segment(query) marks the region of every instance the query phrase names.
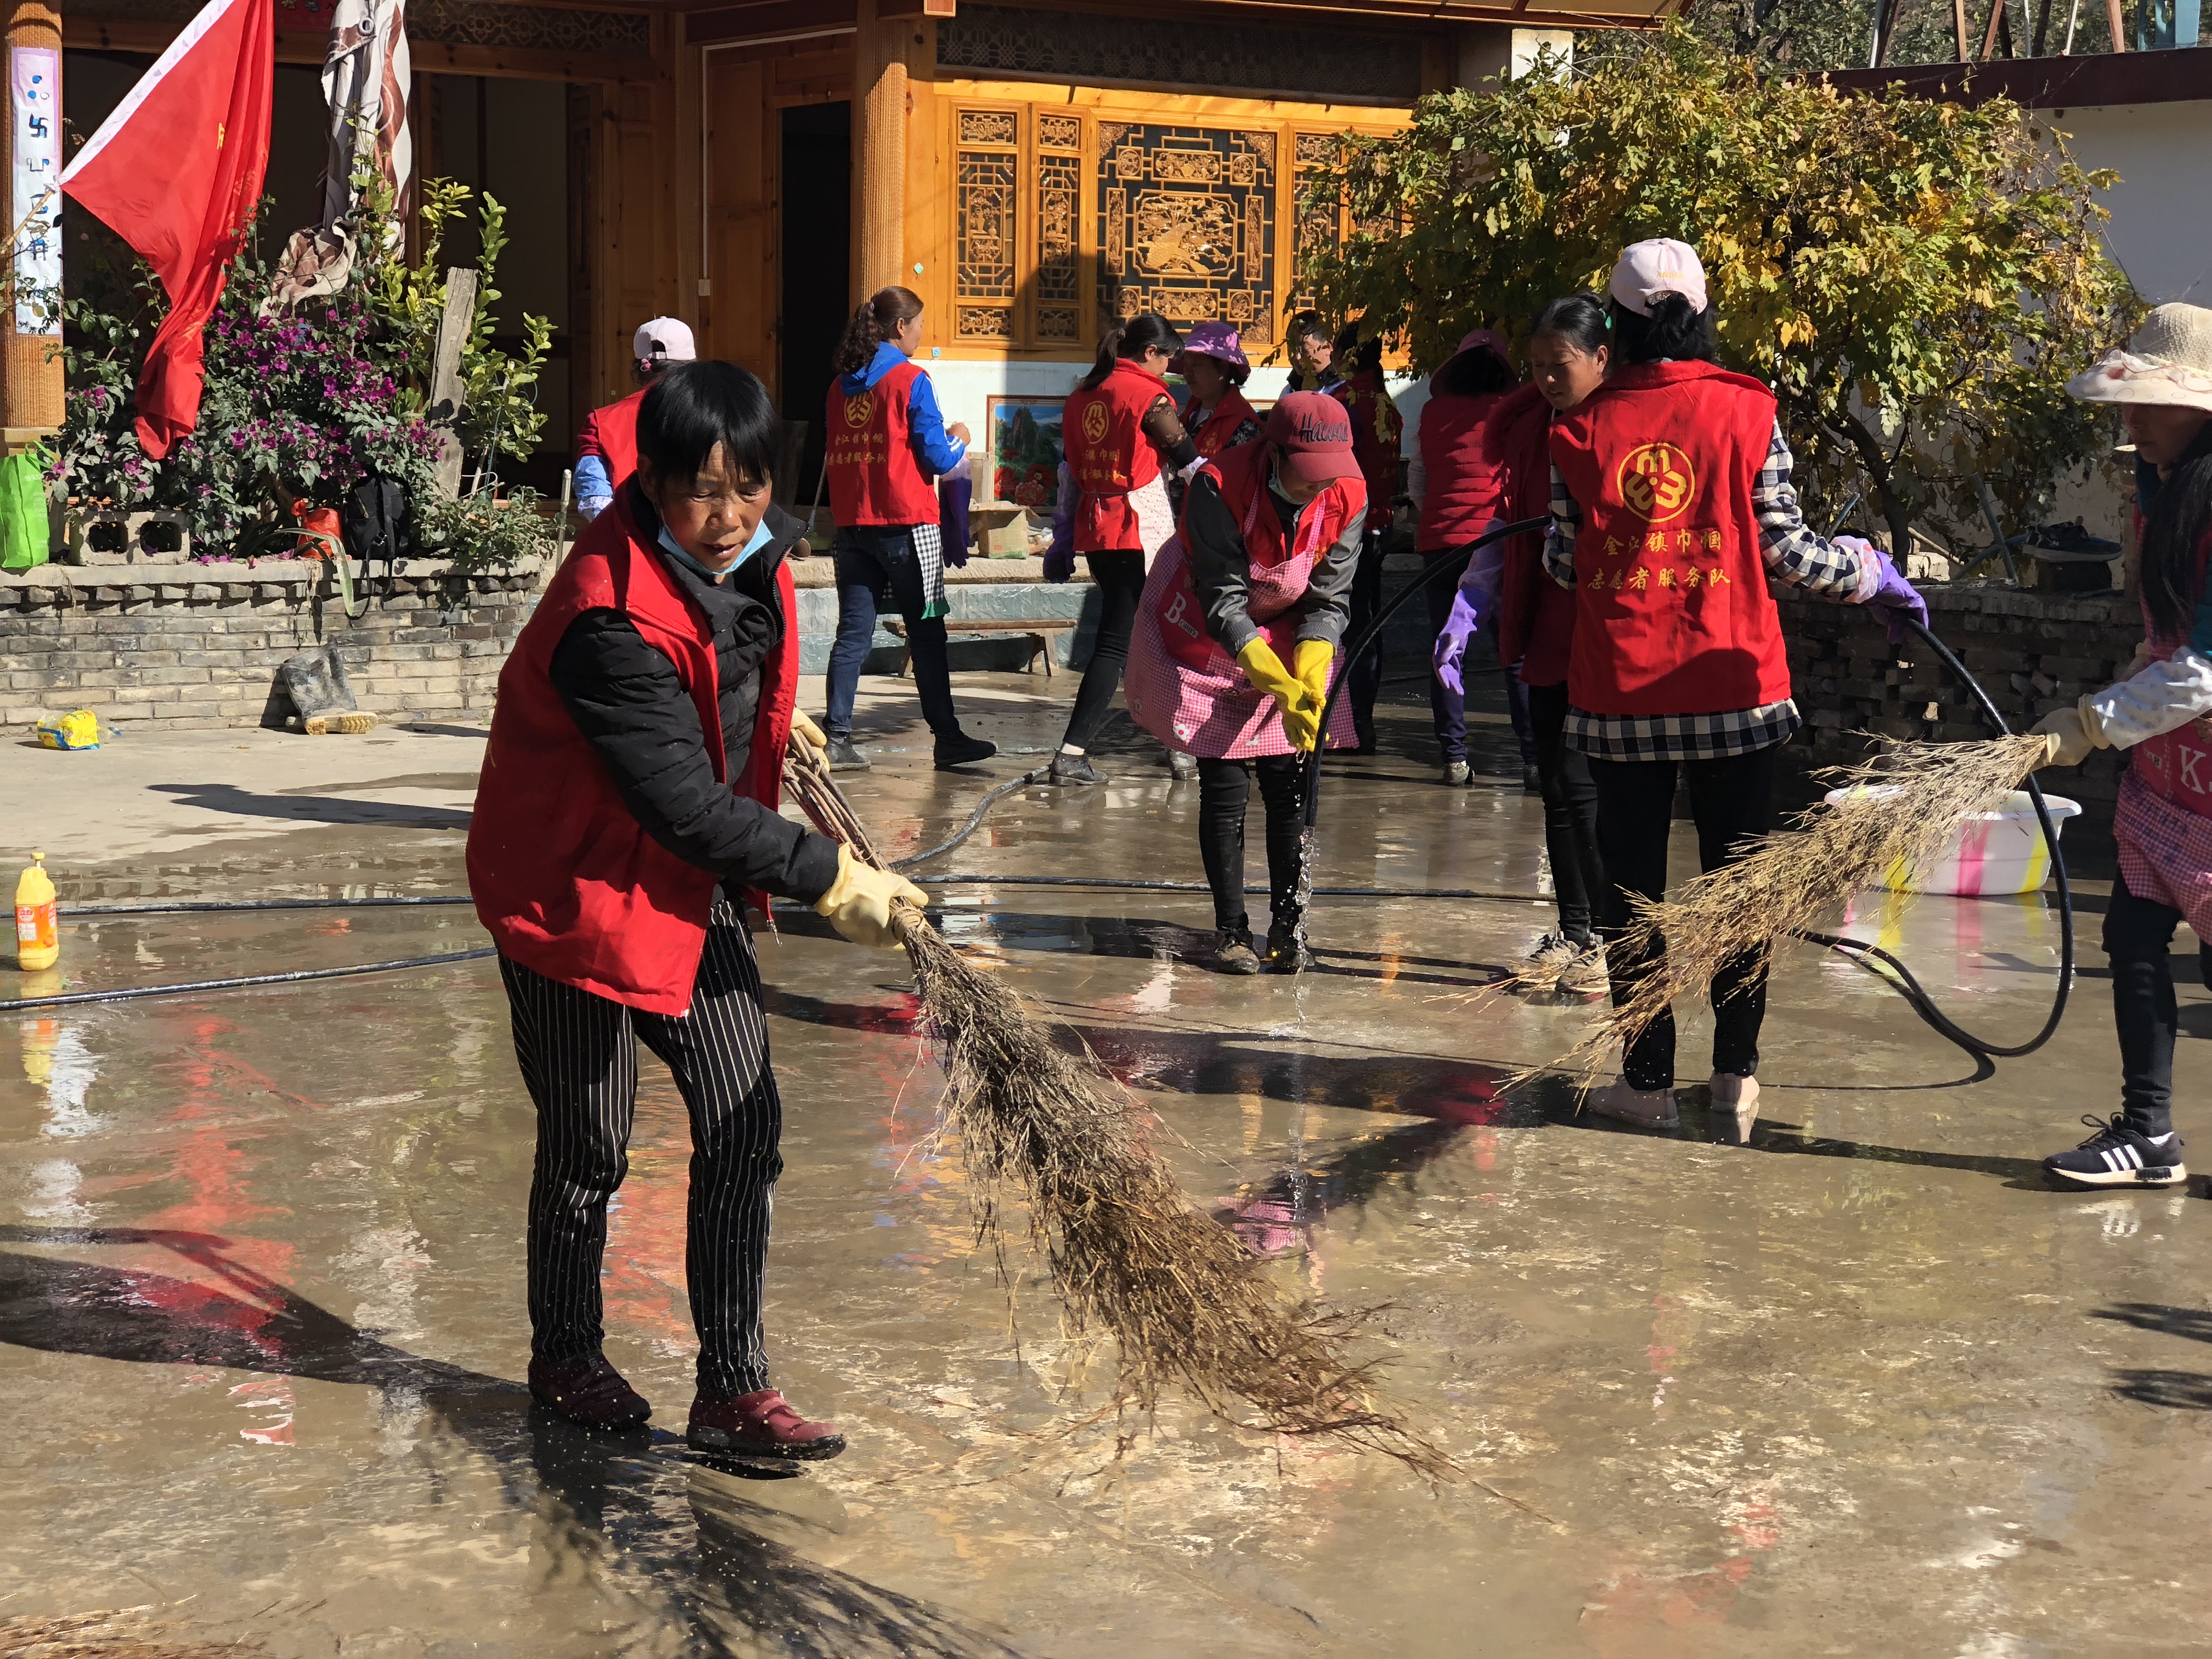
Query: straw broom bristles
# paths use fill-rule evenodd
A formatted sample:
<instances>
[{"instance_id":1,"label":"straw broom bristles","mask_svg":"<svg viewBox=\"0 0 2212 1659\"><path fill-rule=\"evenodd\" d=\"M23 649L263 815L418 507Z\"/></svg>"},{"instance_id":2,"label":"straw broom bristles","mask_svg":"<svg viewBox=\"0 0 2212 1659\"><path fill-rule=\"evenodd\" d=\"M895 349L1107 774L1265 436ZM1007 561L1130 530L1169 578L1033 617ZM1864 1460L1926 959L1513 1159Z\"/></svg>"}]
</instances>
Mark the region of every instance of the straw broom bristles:
<instances>
[{"instance_id":1,"label":"straw broom bristles","mask_svg":"<svg viewBox=\"0 0 2212 1659\"><path fill-rule=\"evenodd\" d=\"M1326 1439L1392 1455L1432 1480L1451 1471L1449 1460L1412 1431L1376 1392L1369 1370L1343 1352L1357 1318L1286 1309L1236 1237L1190 1208L1168 1163L1147 1143L1145 1111L1085 1051L1081 1059L1062 1049L1014 992L959 956L917 908L900 907L897 922L917 979L924 1021L943 1048L945 1116L957 1129L974 1194L978 1242L992 1248L1005 1277L1000 1196L1011 1188L1026 1199L1031 1235L1047 1258L1071 1334L1109 1334L1118 1346L1117 1402L1150 1414L1164 1389L1179 1382L1216 1416L1241 1428ZM811 746L795 735L787 761L786 782L816 826L880 868L883 861Z\"/></svg>"},{"instance_id":2,"label":"straw broom bristles","mask_svg":"<svg viewBox=\"0 0 2212 1659\"><path fill-rule=\"evenodd\" d=\"M1823 772L1855 793L1796 816L1794 828L1769 836L1749 855L1692 879L1671 898L1655 902L1638 898L1623 941L1631 956L1662 950L1643 970L1627 1000L1606 1012L1576 1047L1555 1063L1593 1082L1610 1054L1638 1037L1678 999L1703 996L1726 964L1746 953L1766 950L1774 937L1816 927L1836 912L1853 892L1923 865L1972 814L1990 809L2046 757L2046 743L2041 736L2017 735L1974 744L1899 744L1859 766Z\"/></svg>"}]
</instances>

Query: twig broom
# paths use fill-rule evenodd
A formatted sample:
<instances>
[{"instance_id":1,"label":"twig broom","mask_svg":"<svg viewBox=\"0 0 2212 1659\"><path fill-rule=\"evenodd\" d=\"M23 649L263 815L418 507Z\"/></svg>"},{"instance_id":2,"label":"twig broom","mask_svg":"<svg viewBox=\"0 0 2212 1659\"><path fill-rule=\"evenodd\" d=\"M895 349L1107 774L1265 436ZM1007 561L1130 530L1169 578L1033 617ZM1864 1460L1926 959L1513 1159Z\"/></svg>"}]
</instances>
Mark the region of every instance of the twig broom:
<instances>
[{"instance_id":1,"label":"twig broom","mask_svg":"<svg viewBox=\"0 0 2212 1659\"><path fill-rule=\"evenodd\" d=\"M924 1023L941 1046L947 1078L945 1112L958 1134L976 1206L977 1241L991 1247L1006 1277L1001 1195L1012 1187L1027 1200L1031 1236L1045 1253L1070 1332L1110 1334L1118 1346L1117 1403L1149 1415L1164 1389L1179 1382L1218 1417L1239 1427L1323 1439L1393 1456L1433 1480L1452 1469L1449 1459L1413 1432L1376 1392L1368 1367L1346 1357L1354 1318L1286 1308L1232 1233L1193 1212L1168 1164L1148 1143L1144 1109L1089 1056L1066 1053L1014 992L957 955L918 908L900 906L896 924L917 977ZM795 732L785 761L785 785L816 826L878 868L886 866L813 745Z\"/></svg>"},{"instance_id":2,"label":"twig broom","mask_svg":"<svg viewBox=\"0 0 2212 1659\"><path fill-rule=\"evenodd\" d=\"M1825 772L1846 787L1840 799L1798 814L1791 829L1767 837L1753 854L1687 882L1672 899L1638 901L1622 942L1632 958L1656 951L1626 1000L1601 1016L1575 1048L1554 1064L1593 1082L1610 1053L1640 1036L1679 998L1702 996L1729 963L1766 949L1777 935L1804 934L1836 912L1853 892L1923 865L1972 815L1989 809L2019 785L2046 756L2044 737L2019 734L1978 743L1900 744L1857 767Z\"/></svg>"}]
</instances>

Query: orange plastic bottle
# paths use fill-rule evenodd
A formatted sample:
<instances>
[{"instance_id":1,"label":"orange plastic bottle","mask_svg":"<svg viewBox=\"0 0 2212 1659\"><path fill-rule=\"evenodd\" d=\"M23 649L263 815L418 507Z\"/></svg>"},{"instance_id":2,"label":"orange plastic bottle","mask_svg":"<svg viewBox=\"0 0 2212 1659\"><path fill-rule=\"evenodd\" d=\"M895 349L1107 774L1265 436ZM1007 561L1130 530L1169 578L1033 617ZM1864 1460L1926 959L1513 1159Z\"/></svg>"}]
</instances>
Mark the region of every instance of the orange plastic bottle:
<instances>
[{"instance_id":1,"label":"orange plastic bottle","mask_svg":"<svg viewBox=\"0 0 2212 1659\"><path fill-rule=\"evenodd\" d=\"M55 890L43 866L43 854L33 851L33 864L23 870L16 887L15 907L18 965L26 972L52 968L58 957L58 906Z\"/></svg>"}]
</instances>

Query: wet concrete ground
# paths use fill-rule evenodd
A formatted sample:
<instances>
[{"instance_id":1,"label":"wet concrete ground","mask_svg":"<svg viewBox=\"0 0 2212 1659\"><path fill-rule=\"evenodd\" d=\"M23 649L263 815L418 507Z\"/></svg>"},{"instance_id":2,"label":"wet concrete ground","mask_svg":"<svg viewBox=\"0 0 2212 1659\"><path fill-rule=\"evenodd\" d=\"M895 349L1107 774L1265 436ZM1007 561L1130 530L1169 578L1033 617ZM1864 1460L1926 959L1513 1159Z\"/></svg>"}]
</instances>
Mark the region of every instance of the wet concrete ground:
<instances>
[{"instance_id":1,"label":"wet concrete ground","mask_svg":"<svg viewBox=\"0 0 2212 1659\"><path fill-rule=\"evenodd\" d=\"M607 1267L611 1352L657 1405L651 1449L601 1444L527 1413L520 1235L532 1132L489 964L0 1018L0 1394L16 1431L0 1444L0 1617L158 1602L205 1635L252 1635L287 1654L1279 1656L2132 1656L2204 1650L2212 1474L2212 1203L2200 1194L2066 1195L2044 1188L2035 1163L2114 1104L2115 1054L2092 913L2076 1010L2048 1049L1983 1077L1879 982L1802 950L1779 970L1762 1070L1768 1112L1750 1148L1711 1145L1697 1089L1674 1136L1597 1127L1556 1084L1502 1095L1501 1078L1571 1044L1583 1011L1472 995L1546 923L1543 908L1498 901L1324 900L1312 925L1322 970L1299 980L1212 978L1176 960L1210 925L1204 895L980 884L938 888L941 925L1066 1018L1182 1138L1187 1189L1268 1256L1286 1290L1382 1313L1393 1388L1471 1478L1433 1492L1387 1462L1243 1439L1178 1407L1118 1458L1097 1383L1079 1384L1031 1263L1009 1300L972 1251L957 1154L930 1139L939 1077L915 1039L902 957L846 946L807 917L762 949L788 1121L769 1291L777 1382L852 1438L847 1456L790 1480L741 1480L678 1455L692 1354L681 1275L686 1127L672 1086L650 1062ZM461 729L349 751L271 748L239 793L409 809L297 823L208 796L131 818L133 779L173 782L191 758L141 750L95 814L24 805L57 758L5 751L4 835L67 828L44 842L76 900L458 891L472 738ZM1490 778L1457 793L1434 785L1420 708L1389 716L1389 754L1343 765L1325 809L1325 883L1536 891L1538 814L1486 723ZM56 983L106 988L387 958L481 944L465 908L77 921ZM1198 879L1194 793L1132 740L1105 791L1014 795L941 871ZM1990 1032L2032 1031L2051 990L2057 918L2039 902L1869 902L1850 930L1893 943L1953 1013ZM868 713L880 763L851 793L896 848L930 845L967 814L986 777L935 775L895 685ZM1019 675L963 681L975 726L1012 748L1043 749L1060 714ZM2203 1134L2212 1003L2186 971L2181 1127ZM131 824L129 857L105 856L98 820Z\"/></svg>"}]
</instances>

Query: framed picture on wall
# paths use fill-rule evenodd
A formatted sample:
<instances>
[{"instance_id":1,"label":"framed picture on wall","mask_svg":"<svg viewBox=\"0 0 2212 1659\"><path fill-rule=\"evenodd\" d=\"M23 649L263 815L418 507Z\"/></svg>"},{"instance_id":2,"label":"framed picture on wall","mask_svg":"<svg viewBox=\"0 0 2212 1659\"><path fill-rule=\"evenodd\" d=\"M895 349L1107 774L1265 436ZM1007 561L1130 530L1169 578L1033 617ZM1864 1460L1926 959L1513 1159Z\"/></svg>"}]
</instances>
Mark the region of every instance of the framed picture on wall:
<instances>
[{"instance_id":1,"label":"framed picture on wall","mask_svg":"<svg viewBox=\"0 0 2212 1659\"><path fill-rule=\"evenodd\" d=\"M1063 458L1062 414L1066 397L993 395L987 398L986 443L990 500L1018 503L1036 514L1049 516L1056 494L1058 470Z\"/></svg>"}]
</instances>

